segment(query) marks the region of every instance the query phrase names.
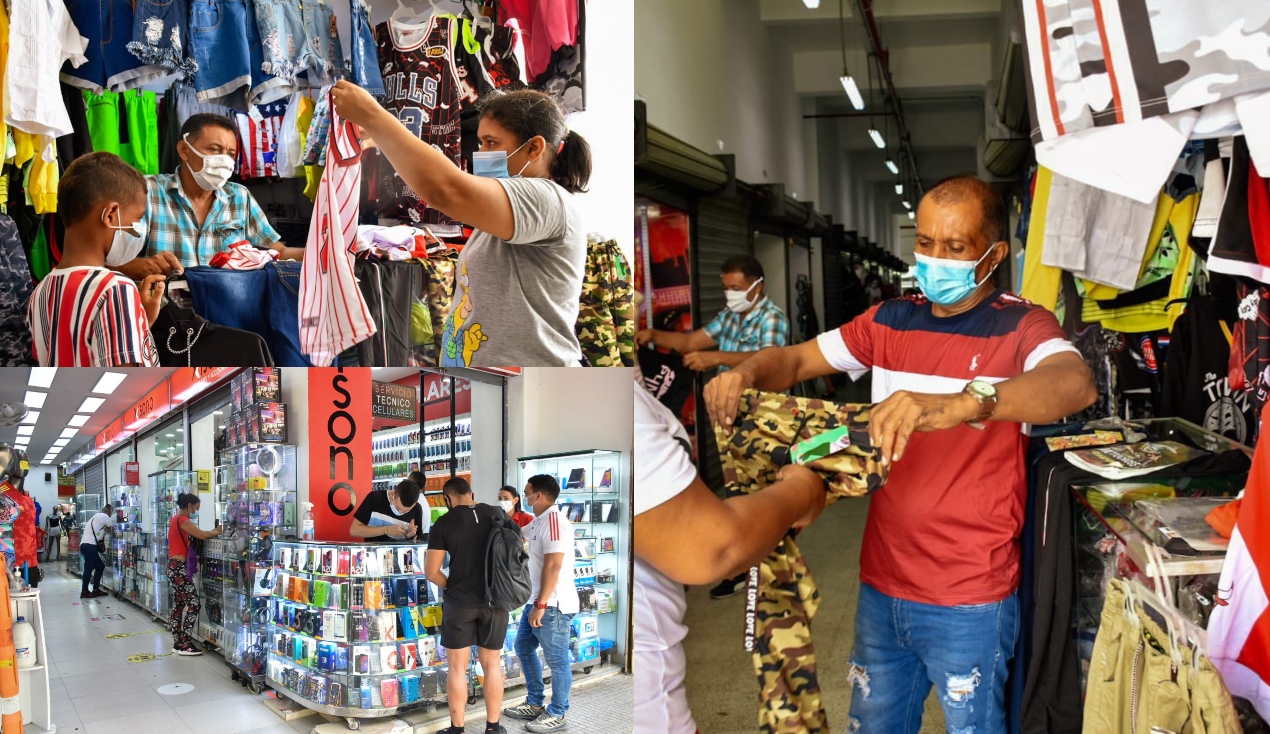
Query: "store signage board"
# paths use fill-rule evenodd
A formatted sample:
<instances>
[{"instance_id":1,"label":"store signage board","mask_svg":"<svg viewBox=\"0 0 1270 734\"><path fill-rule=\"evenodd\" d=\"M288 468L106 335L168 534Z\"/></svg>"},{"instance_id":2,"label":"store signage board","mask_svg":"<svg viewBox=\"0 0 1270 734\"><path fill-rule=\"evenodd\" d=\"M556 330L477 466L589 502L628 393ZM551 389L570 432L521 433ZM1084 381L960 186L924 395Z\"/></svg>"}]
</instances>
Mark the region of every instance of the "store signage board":
<instances>
[{"instance_id":1,"label":"store signage board","mask_svg":"<svg viewBox=\"0 0 1270 734\"><path fill-rule=\"evenodd\" d=\"M209 493L211 490L211 470L196 470L196 482L199 493Z\"/></svg>"},{"instance_id":2,"label":"store signage board","mask_svg":"<svg viewBox=\"0 0 1270 734\"><path fill-rule=\"evenodd\" d=\"M140 485L140 467L139 462L125 462L122 466L122 483L131 486L136 486Z\"/></svg>"},{"instance_id":3,"label":"store signage board","mask_svg":"<svg viewBox=\"0 0 1270 734\"><path fill-rule=\"evenodd\" d=\"M172 408L170 381L165 381L158 386L126 411L123 417L124 428L131 433L136 432L167 414Z\"/></svg>"},{"instance_id":4,"label":"store signage board","mask_svg":"<svg viewBox=\"0 0 1270 734\"><path fill-rule=\"evenodd\" d=\"M313 505L315 539L322 541L350 541L355 539L348 533L357 504L363 499L355 488L369 488L373 480L371 429L373 418L371 368L310 368L308 372L309 390L308 400L309 470L309 500Z\"/></svg>"},{"instance_id":5,"label":"store signage board","mask_svg":"<svg viewBox=\"0 0 1270 734\"><path fill-rule=\"evenodd\" d=\"M171 411L218 384L237 372L239 368L228 367L180 368L143 398L125 411L123 415L109 424L95 437L94 446L97 453L118 444L154 422L164 417Z\"/></svg>"},{"instance_id":6,"label":"store signage board","mask_svg":"<svg viewBox=\"0 0 1270 734\"><path fill-rule=\"evenodd\" d=\"M123 424L122 418L113 421L105 427L97 435L95 441L95 446L96 450L101 451L113 446L127 436Z\"/></svg>"},{"instance_id":7,"label":"store signage board","mask_svg":"<svg viewBox=\"0 0 1270 734\"><path fill-rule=\"evenodd\" d=\"M412 386L372 381L372 417L382 418L405 423L418 423L418 399L416 389Z\"/></svg>"},{"instance_id":8,"label":"store signage board","mask_svg":"<svg viewBox=\"0 0 1270 734\"><path fill-rule=\"evenodd\" d=\"M454 415L463 415L471 412L471 382L459 379L457 391L452 388L455 378L448 375L433 373L423 373L423 391L424 421L434 421L448 418L450 414L450 401L452 393L454 394Z\"/></svg>"},{"instance_id":9,"label":"store signage board","mask_svg":"<svg viewBox=\"0 0 1270 734\"><path fill-rule=\"evenodd\" d=\"M194 368L177 368L169 380L172 404L179 405L209 389L236 372L239 368L227 367L204 367Z\"/></svg>"}]
</instances>

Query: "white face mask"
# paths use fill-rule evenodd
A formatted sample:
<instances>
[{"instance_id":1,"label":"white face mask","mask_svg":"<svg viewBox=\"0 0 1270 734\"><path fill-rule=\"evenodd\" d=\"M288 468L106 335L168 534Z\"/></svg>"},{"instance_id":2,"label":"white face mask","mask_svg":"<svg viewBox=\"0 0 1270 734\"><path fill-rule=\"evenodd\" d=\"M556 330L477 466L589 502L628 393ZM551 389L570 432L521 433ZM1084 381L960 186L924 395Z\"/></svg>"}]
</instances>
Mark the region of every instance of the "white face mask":
<instances>
[{"instance_id":1,"label":"white face mask","mask_svg":"<svg viewBox=\"0 0 1270 734\"><path fill-rule=\"evenodd\" d=\"M765 279L759 278L744 292L731 290L725 291L725 296L728 309L734 313L743 313L749 310L757 302L757 298L750 300L750 293Z\"/></svg>"},{"instance_id":2,"label":"white face mask","mask_svg":"<svg viewBox=\"0 0 1270 734\"><path fill-rule=\"evenodd\" d=\"M129 226L106 225L115 230L111 246L105 258L105 264L110 267L119 267L133 260L143 249L148 231L148 223L142 220L135 222ZM108 210L103 210L101 217L105 224Z\"/></svg>"},{"instance_id":3,"label":"white face mask","mask_svg":"<svg viewBox=\"0 0 1270 734\"><path fill-rule=\"evenodd\" d=\"M498 504L509 515L513 512L514 502L510 500L500 500Z\"/></svg>"},{"instance_id":4,"label":"white face mask","mask_svg":"<svg viewBox=\"0 0 1270 734\"><path fill-rule=\"evenodd\" d=\"M231 156L223 154L205 155L199 153L189 141L187 135L183 138L191 151L205 162L201 171L195 171L190 167L191 173L197 184L205 190L212 191L221 189L232 175L235 167L235 161Z\"/></svg>"}]
</instances>

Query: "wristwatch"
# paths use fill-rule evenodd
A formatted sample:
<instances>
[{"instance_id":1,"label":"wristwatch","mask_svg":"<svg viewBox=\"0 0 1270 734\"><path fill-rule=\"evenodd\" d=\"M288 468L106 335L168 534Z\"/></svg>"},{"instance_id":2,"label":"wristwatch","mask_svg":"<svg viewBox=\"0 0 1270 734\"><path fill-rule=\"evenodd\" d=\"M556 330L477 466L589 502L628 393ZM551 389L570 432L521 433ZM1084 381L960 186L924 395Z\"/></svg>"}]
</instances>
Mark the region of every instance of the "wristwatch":
<instances>
[{"instance_id":1,"label":"wristwatch","mask_svg":"<svg viewBox=\"0 0 1270 734\"><path fill-rule=\"evenodd\" d=\"M984 430L983 422L991 418L997 406L998 398L996 387L991 383L981 380L973 380L966 385L963 391L973 397L979 402L980 408L978 414L971 420L967 421L967 425L980 430Z\"/></svg>"},{"instance_id":2,"label":"wristwatch","mask_svg":"<svg viewBox=\"0 0 1270 734\"><path fill-rule=\"evenodd\" d=\"M548 606L547 604L539 601L535 601L533 605L535 609L547 610Z\"/></svg>"}]
</instances>

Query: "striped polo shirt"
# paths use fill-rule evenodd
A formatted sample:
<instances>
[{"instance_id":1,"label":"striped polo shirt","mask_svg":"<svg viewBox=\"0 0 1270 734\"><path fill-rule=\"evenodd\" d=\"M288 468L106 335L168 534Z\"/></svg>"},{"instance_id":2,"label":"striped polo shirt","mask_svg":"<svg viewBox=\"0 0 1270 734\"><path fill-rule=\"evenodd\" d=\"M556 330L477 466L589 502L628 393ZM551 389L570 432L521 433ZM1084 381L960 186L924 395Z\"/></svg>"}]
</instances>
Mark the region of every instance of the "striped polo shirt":
<instances>
[{"instance_id":1,"label":"striped polo shirt","mask_svg":"<svg viewBox=\"0 0 1270 734\"><path fill-rule=\"evenodd\" d=\"M55 269L38 284L29 302L27 317L33 340L34 355L41 366L75 367L101 367L127 365L159 366L158 355L149 330L148 320L136 285L129 279L105 268L85 266Z\"/></svg>"},{"instance_id":2,"label":"striped polo shirt","mask_svg":"<svg viewBox=\"0 0 1270 734\"><path fill-rule=\"evenodd\" d=\"M892 466L886 487L872 495L861 555L861 579L884 594L912 601L945 606L997 602L1016 590L1020 578L1018 538L1023 526L1026 489L1026 425L993 421L982 430L963 425L947 431L913 433L902 459ZM872 370L872 398L876 404L898 391L941 394L958 393L973 379L999 383L1031 370L1053 354L1076 352L1051 312L1000 290L970 311L948 318L936 318L927 299L916 297L886 300L839 329L819 335L818 343L829 364L856 379Z\"/></svg>"}]
</instances>

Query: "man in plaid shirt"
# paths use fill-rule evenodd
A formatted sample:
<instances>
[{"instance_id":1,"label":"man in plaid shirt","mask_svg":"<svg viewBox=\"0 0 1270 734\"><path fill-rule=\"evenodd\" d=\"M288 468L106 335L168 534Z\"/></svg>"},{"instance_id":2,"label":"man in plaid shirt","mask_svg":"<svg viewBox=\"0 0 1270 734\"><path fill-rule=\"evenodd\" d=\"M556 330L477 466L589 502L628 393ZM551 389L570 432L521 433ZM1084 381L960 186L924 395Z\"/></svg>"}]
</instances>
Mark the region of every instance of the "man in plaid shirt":
<instances>
[{"instance_id":1,"label":"man in plaid shirt","mask_svg":"<svg viewBox=\"0 0 1270 734\"><path fill-rule=\"evenodd\" d=\"M721 267L723 284L729 306L703 328L687 333L645 329L636 334L637 347L647 344L674 350L684 355L684 365L700 372L717 366L724 370L739 364L763 348L787 346L789 339L789 321L783 311L765 295L763 266L750 255L737 255L726 260Z\"/></svg>"},{"instance_id":2,"label":"man in plaid shirt","mask_svg":"<svg viewBox=\"0 0 1270 734\"><path fill-rule=\"evenodd\" d=\"M286 247L247 187L227 181L236 168L240 143L237 126L228 118L214 113L197 113L183 124L177 150L182 162L177 172L150 177L147 210L148 233L145 251L150 257L140 257L118 268L120 272L135 279L208 263L215 254L240 241L246 241L257 248L277 251L281 259L303 259L304 248Z\"/></svg>"}]
</instances>

